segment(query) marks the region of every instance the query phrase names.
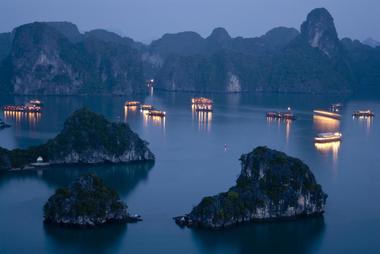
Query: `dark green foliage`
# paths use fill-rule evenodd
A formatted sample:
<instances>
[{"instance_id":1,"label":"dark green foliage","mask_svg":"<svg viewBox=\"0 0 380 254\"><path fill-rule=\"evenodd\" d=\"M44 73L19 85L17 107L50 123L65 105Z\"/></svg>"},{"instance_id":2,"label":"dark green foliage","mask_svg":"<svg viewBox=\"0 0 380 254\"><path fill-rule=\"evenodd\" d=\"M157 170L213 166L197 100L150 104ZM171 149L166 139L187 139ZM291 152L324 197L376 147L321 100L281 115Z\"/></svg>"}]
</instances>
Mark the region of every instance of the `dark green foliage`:
<instances>
[{"instance_id":1,"label":"dark green foliage","mask_svg":"<svg viewBox=\"0 0 380 254\"><path fill-rule=\"evenodd\" d=\"M236 186L232 187L228 192L222 193L212 197L207 197L203 199L198 206L194 207L189 216L189 218L193 221L210 226L210 219L216 228L226 223L236 223L238 219L245 217L250 214L255 214L257 209L266 209L267 213L275 218L278 216L289 216L288 211L294 209L299 209L299 213L322 213L327 196L322 190L321 186L317 184L313 175L308 166L298 159L288 156L284 153L273 150L266 147L258 147L251 152L240 157L242 165L242 171L236 182ZM308 204L301 205L297 204L300 197L309 199Z\"/></svg>"},{"instance_id":2,"label":"dark green foliage","mask_svg":"<svg viewBox=\"0 0 380 254\"><path fill-rule=\"evenodd\" d=\"M85 216L98 218L105 217L107 213L118 213L128 208L120 199L117 193L113 190L106 186L100 178L93 174L88 174L79 178L68 187L58 188L53 196L50 197L44 208L44 216L46 220L53 220L56 218L76 218L80 216Z\"/></svg>"},{"instance_id":3,"label":"dark green foliage","mask_svg":"<svg viewBox=\"0 0 380 254\"><path fill-rule=\"evenodd\" d=\"M139 138L137 134L132 131L126 123L111 123L101 115L99 115L85 108L74 112L65 122L63 130L54 139L50 140L45 144L25 149L17 149L10 151L3 149L3 157L0 156L0 170L2 165L8 165L8 167L17 168L25 166L36 161L39 156L43 157L45 161L62 161L68 155L73 153L81 155L91 154L95 151L103 153L115 157L120 156L125 152L134 149L137 154L141 154L142 159L145 152L151 154L147 147L147 143Z\"/></svg>"}]
</instances>

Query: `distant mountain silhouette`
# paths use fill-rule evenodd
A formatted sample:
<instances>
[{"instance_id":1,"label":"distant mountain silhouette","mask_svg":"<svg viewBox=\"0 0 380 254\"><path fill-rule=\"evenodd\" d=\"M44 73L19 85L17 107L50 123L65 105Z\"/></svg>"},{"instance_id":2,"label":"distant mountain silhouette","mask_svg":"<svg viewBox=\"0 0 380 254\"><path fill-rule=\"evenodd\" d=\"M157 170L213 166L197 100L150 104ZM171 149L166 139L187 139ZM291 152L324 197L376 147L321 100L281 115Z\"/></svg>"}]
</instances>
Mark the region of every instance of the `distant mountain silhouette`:
<instances>
[{"instance_id":1,"label":"distant mountain silhouette","mask_svg":"<svg viewBox=\"0 0 380 254\"><path fill-rule=\"evenodd\" d=\"M380 92L380 49L373 40L362 42L345 38L340 40L334 24L333 18L325 8L311 10L299 31L293 28L279 27L272 29L262 36L253 38L231 37L223 27L215 28L209 36L205 38L194 32L186 32L167 34L147 45L105 30L97 29L81 34L75 24L67 22L37 22L20 26L9 33L0 33L0 92L19 94L118 94L139 93L145 91L145 80L155 78L155 88L172 91L243 92L256 92L330 93L341 94L361 92Z\"/></svg>"}]
</instances>

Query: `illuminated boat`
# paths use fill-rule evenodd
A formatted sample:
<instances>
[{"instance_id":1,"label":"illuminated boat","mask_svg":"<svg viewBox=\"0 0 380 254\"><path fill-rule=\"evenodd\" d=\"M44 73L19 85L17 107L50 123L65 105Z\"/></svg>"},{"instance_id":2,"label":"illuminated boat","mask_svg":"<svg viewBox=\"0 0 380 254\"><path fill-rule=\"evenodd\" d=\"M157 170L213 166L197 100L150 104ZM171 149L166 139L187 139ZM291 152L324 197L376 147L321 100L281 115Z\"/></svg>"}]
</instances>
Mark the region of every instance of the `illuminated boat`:
<instances>
[{"instance_id":1,"label":"illuminated boat","mask_svg":"<svg viewBox=\"0 0 380 254\"><path fill-rule=\"evenodd\" d=\"M149 110L147 113L148 116L155 117L164 117L166 116L166 112L165 111L155 110Z\"/></svg>"},{"instance_id":2,"label":"illuminated boat","mask_svg":"<svg viewBox=\"0 0 380 254\"><path fill-rule=\"evenodd\" d=\"M128 101L126 102L125 103L125 107L136 107L140 105L140 102L136 101Z\"/></svg>"},{"instance_id":3,"label":"illuminated boat","mask_svg":"<svg viewBox=\"0 0 380 254\"><path fill-rule=\"evenodd\" d=\"M40 106L36 106L32 104L27 104L25 105L8 105L3 107L3 110L7 112L21 112L32 113L36 113L41 111L41 107Z\"/></svg>"},{"instance_id":4,"label":"illuminated boat","mask_svg":"<svg viewBox=\"0 0 380 254\"><path fill-rule=\"evenodd\" d=\"M315 110L313 111L315 115L331 118L338 119L338 121L341 117L341 115L337 113L332 112L323 110Z\"/></svg>"},{"instance_id":5,"label":"illuminated boat","mask_svg":"<svg viewBox=\"0 0 380 254\"><path fill-rule=\"evenodd\" d=\"M330 111L333 112L337 113L341 111L342 107L342 104L340 103L334 103L336 104L331 104L330 107Z\"/></svg>"},{"instance_id":6,"label":"illuminated boat","mask_svg":"<svg viewBox=\"0 0 380 254\"><path fill-rule=\"evenodd\" d=\"M192 98L192 104L195 105L212 105L213 103L214 102L210 99L202 97L198 97L200 98Z\"/></svg>"},{"instance_id":7,"label":"illuminated boat","mask_svg":"<svg viewBox=\"0 0 380 254\"><path fill-rule=\"evenodd\" d=\"M42 101L37 99L33 99L35 100L30 100L29 103L30 104L35 106L42 107L43 105Z\"/></svg>"},{"instance_id":8,"label":"illuminated boat","mask_svg":"<svg viewBox=\"0 0 380 254\"><path fill-rule=\"evenodd\" d=\"M195 107L195 111L198 112L211 112L213 111L212 106L211 104L203 104L201 105L196 105Z\"/></svg>"},{"instance_id":9,"label":"illuminated boat","mask_svg":"<svg viewBox=\"0 0 380 254\"><path fill-rule=\"evenodd\" d=\"M140 109L144 111L149 110L153 110L154 108L154 106L149 104L144 104L140 106Z\"/></svg>"},{"instance_id":10,"label":"illuminated boat","mask_svg":"<svg viewBox=\"0 0 380 254\"><path fill-rule=\"evenodd\" d=\"M369 110L358 110L360 111L356 111L353 113L353 117L373 117L375 116L374 113Z\"/></svg>"},{"instance_id":11,"label":"illuminated boat","mask_svg":"<svg viewBox=\"0 0 380 254\"><path fill-rule=\"evenodd\" d=\"M324 143L340 141L342 138L342 134L339 132L328 132L326 133L321 133L317 135L314 139L315 142L318 143Z\"/></svg>"},{"instance_id":12,"label":"illuminated boat","mask_svg":"<svg viewBox=\"0 0 380 254\"><path fill-rule=\"evenodd\" d=\"M277 112L273 111L271 112L267 112L266 115L267 118L283 119L286 120L296 120L296 116L291 112Z\"/></svg>"}]
</instances>

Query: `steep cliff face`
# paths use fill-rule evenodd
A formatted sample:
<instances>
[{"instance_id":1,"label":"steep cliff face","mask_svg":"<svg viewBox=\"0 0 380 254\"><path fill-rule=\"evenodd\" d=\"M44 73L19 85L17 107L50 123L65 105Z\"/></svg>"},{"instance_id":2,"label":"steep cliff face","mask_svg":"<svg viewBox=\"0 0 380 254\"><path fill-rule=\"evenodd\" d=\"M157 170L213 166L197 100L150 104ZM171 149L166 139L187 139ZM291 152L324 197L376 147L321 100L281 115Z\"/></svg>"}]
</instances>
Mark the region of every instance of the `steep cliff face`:
<instances>
[{"instance_id":1,"label":"steep cliff face","mask_svg":"<svg viewBox=\"0 0 380 254\"><path fill-rule=\"evenodd\" d=\"M227 92L240 92L249 91L295 93L320 93L347 94L353 91L353 85L352 72L344 50L338 38L332 16L324 9L315 9L308 15L307 19L302 25L300 35L296 29L280 27L271 30L261 37L248 39L240 38L231 39L224 29L217 29L203 42L206 46L195 55L167 59L157 74L157 87L169 90ZM205 73L210 74L206 77Z\"/></svg>"},{"instance_id":2,"label":"steep cliff face","mask_svg":"<svg viewBox=\"0 0 380 254\"><path fill-rule=\"evenodd\" d=\"M89 94L103 94L121 94L145 91L143 65L139 51L130 44L126 43L122 44L111 40L104 40L98 36L94 36L95 32L85 35L80 34L74 25L60 22L46 23L37 22L19 27L15 29L13 43L10 54L0 67L0 74L3 73L0 78L3 87L11 87L14 94Z\"/></svg>"},{"instance_id":3,"label":"steep cliff face","mask_svg":"<svg viewBox=\"0 0 380 254\"><path fill-rule=\"evenodd\" d=\"M258 147L250 153L241 156L241 164L242 168L241 173L237 180L236 186L232 187L229 191L215 196L203 198L201 202L196 206L192 210L188 215L175 218L176 223L182 226L214 228L223 228L250 221L276 220L281 219L296 218L302 216L308 216L319 215L324 212L327 195L323 192L321 187L316 181L308 166L298 159L290 157L283 153L263 147Z\"/></svg>"},{"instance_id":4,"label":"steep cliff face","mask_svg":"<svg viewBox=\"0 0 380 254\"><path fill-rule=\"evenodd\" d=\"M67 22L53 22L28 24L17 28L11 33L0 34L0 68L0 92L23 94L122 94L146 92L145 80L155 78L155 88L172 91L227 92L261 92L345 94L361 91L378 92L380 89L378 83L378 48L367 47L363 45L353 47L339 40L332 16L325 8L319 8L311 11L302 25L300 34L295 28L279 27L272 29L262 36L253 38L232 38L224 28L216 28L206 39L194 32L184 32L173 34L166 34L161 38L146 45L104 30L98 29L81 34L75 25Z\"/></svg>"},{"instance_id":5,"label":"steep cliff face","mask_svg":"<svg viewBox=\"0 0 380 254\"><path fill-rule=\"evenodd\" d=\"M128 213L126 204L120 199L118 194L113 190L106 186L100 178L93 174L89 174L80 177L73 182L70 186L57 189L54 195L51 196L44 207L44 223L55 224L64 226L87 227L99 226L109 223L124 223L138 220L138 217L131 217Z\"/></svg>"},{"instance_id":6,"label":"steep cliff face","mask_svg":"<svg viewBox=\"0 0 380 254\"><path fill-rule=\"evenodd\" d=\"M308 42L311 47L320 49L323 53L330 57L333 57L340 53L341 47L338 37L333 18L328 11L324 8L318 8L313 10L307 15L307 19L301 26L301 34L304 39Z\"/></svg>"},{"instance_id":7,"label":"steep cliff face","mask_svg":"<svg viewBox=\"0 0 380 254\"><path fill-rule=\"evenodd\" d=\"M45 161L51 164L90 164L107 162L114 163L124 163L136 161L150 161L154 160L154 156L147 146L149 144L141 139L124 123L112 123L108 121L102 116L92 112L87 109L82 109L73 113L65 122L63 130L54 139L50 140L45 144L27 149L16 149L11 151L4 149L0 149L0 163L1 169L22 168L36 161L39 156L43 157Z\"/></svg>"}]
</instances>

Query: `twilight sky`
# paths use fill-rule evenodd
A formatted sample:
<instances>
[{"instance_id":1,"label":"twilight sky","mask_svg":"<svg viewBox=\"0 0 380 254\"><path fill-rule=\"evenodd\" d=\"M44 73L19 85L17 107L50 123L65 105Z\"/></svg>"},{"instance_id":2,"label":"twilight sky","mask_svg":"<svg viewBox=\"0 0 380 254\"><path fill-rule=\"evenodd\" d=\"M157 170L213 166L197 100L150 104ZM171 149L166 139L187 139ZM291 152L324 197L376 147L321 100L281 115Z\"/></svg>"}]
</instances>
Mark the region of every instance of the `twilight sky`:
<instances>
[{"instance_id":1,"label":"twilight sky","mask_svg":"<svg viewBox=\"0 0 380 254\"><path fill-rule=\"evenodd\" d=\"M221 26L226 28L232 36L254 37L261 35L271 28L278 26L285 26L299 28L300 24L304 21L308 12L312 9L318 7L326 7L334 17L339 37L349 37L362 40L370 36L380 41L380 0L0 0L0 32L9 31L19 25L35 21L70 21L78 25L81 32L96 28L104 28L141 41L148 42L168 32L195 31L206 37L215 27Z\"/></svg>"}]
</instances>

